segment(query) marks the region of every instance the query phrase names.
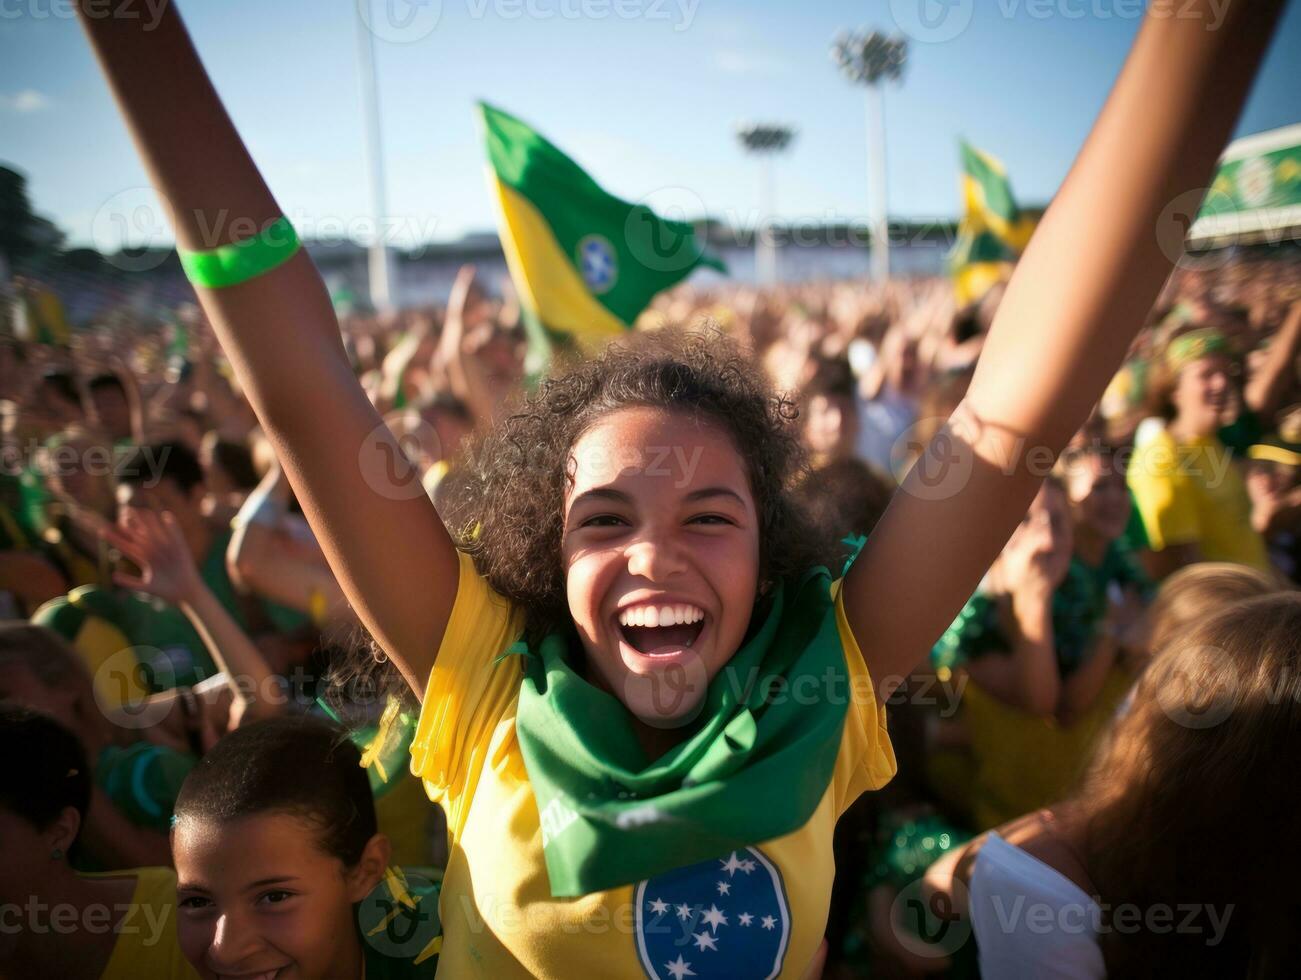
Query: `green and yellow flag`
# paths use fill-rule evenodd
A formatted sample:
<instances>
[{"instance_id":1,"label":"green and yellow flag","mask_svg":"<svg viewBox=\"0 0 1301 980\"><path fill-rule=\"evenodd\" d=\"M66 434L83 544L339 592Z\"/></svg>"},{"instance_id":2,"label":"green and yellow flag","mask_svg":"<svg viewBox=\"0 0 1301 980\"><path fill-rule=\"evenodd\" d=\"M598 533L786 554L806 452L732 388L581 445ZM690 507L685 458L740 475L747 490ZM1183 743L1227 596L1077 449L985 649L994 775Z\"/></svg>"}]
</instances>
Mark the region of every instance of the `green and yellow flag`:
<instances>
[{"instance_id":1,"label":"green and yellow flag","mask_svg":"<svg viewBox=\"0 0 1301 980\"><path fill-rule=\"evenodd\" d=\"M629 329L653 296L704 264L725 272L721 262L705 254L689 223L662 219L644 205L631 203L608 194L571 159L525 123L494 107L479 103L488 147L489 185L499 209L500 238L530 337L535 370L555 346L575 345L589 354Z\"/></svg>"},{"instance_id":2,"label":"green and yellow flag","mask_svg":"<svg viewBox=\"0 0 1301 980\"><path fill-rule=\"evenodd\" d=\"M33 283L28 286L17 307L18 321L15 325L15 333L21 339L53 346L66 347L70 344L71 330L62 302L52 289Z\"/></svg>"},{"instance_id":3,"label":"green and yellow flag","mask_svg":"<svg viewBox=\"0 0 1301 980\"><path fill-rule=\"evenodd\" d=\"M1022 214L1015 201L1002 162L962 140L960 150L963 167L962 186L964 210L954 248L949 257L949 269L954 278L958 304L963 305L977 301L995 284L1007 278L1015 261L1027 244L1036 224L1035 219Z\"/></svg>"}]
</instances>

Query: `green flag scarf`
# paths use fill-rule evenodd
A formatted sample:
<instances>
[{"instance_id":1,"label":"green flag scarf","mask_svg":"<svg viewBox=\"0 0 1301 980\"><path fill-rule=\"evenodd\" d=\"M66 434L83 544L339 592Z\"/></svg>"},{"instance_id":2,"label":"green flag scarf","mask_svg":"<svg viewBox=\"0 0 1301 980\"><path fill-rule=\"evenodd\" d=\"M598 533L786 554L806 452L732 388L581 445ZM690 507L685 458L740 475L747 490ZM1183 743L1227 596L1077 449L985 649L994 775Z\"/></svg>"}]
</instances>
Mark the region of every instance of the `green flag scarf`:
<instances>
[{"instance_id":1,"label":"green flag scarf","mask_svg":"<svg viewBox=\"0 0 1301 980\"><path fill-rule=\"evenodd\" d=\"M647 764L627 708L616 698L588 684L570 667L568 637L552 633L533 649L522 641L508 651L525 655L525 674L519 698L516 731L541 817L544 853L553 897L572 897L617 887L794 832L811 818L830 784L840 746L849 693L848 678L827 570L817 569L775 590L769 609L756 620L749 638L709 686L699 731L655 762Z\"/></svg>"}]
</instances>

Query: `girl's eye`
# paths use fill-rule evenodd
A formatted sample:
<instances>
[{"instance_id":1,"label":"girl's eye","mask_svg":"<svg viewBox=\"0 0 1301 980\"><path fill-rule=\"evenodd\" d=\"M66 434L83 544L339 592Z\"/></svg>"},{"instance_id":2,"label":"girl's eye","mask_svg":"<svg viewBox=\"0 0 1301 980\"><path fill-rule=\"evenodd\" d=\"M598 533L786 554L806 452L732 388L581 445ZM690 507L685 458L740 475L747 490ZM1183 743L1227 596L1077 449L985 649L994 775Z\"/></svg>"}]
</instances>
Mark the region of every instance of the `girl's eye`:
<instances>
[{"instance_id":1,"label":"girl's eye","mask_svg":"<svg viewBox=\"0 0 1301 980\"><path fill-rule=\"evenodd\" d=\"M580 527L612 527L621 526L626 523L623 519L615 515L605 514L601 514L587 519L581 523Z\"/></svg>"},{"instance_id":2,"label":"girl's eye","mask_svg":"<svg viewBox=\"0 0 1301 980\"><path fill-rule=\"evenodd\" d=\"M269 891L260 896L259 900L267 904L279 904L293 897L294 893L282 890Z\"/></svg>"},{"instance_id":3,"label":"girl's eye","mask_svg":"<svg viewBox=\"0 0 1301 980\"><path fill-rule=\"evenodd\" d=\"M211 903L209 899L199 896L189 896L179 901L179 907L185 909L196 910L208 907Z\"/></svg>"},{"instance_id":4,"label":"girl's eye","mask_svg":"<svg viewBox=\"0 0 1301 980\"><path fill-rule=\"evenodd\" d=\"M688 523L701 523L713 525L722 524L729 524L733 523L729 518L719 514L703 514L691 518Z\"/></svg>"}]
</instances>

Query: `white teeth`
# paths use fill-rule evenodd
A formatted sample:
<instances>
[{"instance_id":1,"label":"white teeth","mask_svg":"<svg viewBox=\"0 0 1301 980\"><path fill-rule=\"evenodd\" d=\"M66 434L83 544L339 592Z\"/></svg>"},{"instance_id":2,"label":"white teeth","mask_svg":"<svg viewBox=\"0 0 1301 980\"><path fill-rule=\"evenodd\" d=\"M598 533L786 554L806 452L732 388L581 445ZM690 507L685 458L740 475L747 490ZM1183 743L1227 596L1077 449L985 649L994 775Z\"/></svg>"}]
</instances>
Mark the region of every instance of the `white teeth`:
<instances>
[{"instance_id":1,"label":"white teeth","mask_svg":"<svg viewBox=\"0 0 1301 980\"><path fill-rule=\"evenodd\" d=\"M636 606L625 609L619 613L618 621L621 626L649 627L660 627L676 625L688 625L704 620L704 611L693 605L685 604L659 607L651 606Z\"/></svg>"}]
</instances>

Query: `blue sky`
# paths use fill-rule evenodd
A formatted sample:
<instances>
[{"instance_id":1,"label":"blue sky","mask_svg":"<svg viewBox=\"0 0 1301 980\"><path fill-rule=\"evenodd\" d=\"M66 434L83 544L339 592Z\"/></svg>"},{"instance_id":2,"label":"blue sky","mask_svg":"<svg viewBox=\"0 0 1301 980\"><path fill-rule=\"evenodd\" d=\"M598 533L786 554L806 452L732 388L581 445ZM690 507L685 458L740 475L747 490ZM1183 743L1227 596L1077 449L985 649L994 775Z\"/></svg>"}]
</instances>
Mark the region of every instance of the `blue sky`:
<instances>
[{"instance_id":1,"label":"blue sky","mask_svg":"<svg viewBox=\"0 0 1301 980\"><path fill-rule=\"evenodd\" d=\"M840 77L827 51L840 27L908 28L915 34L903 85L887 92L889 207L894 217L951 217L958 209L956 140L961 135L1005 161L1019 200L1040 203L1054 194L1100 107L1138 27L1137 0L566 0L309 0L189 0L181 7L215 83L286 213L306 232L366 236L370 229L357 63L357 4L372 3L388 181L390 240L400 244L449 239L493 227L473 102L482 97L526 119L578 160L610 191L672 211L754 221L758 172L737 147L733 130L739 120L784 122L797 127L797 141L777 166L777 212L780 218L812 221L862 219L868 200L863 94ZM114 248L121 233L113 215L150 199L145 176L66 0L0 0L0 161L27 173L34 203L79 242ZM1242 135L1301 121L1301 2L1288 8L1237 132ZM103 0L118 9L150 16L145 0ZM914 19L918 2L941 18L929 33ZM145 226L144 238L169 235Z\"/></svg>"}]
</instances>

